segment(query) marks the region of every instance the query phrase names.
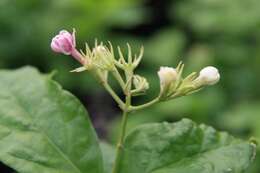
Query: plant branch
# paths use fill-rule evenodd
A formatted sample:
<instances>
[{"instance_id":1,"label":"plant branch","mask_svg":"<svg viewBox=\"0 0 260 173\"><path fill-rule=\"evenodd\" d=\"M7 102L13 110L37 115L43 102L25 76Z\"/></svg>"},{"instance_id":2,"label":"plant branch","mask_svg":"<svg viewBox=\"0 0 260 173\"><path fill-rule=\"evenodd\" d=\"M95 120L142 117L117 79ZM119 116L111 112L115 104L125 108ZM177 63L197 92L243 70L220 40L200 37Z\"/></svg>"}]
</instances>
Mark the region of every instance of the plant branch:
<instances>
[{"instance_id":1,"label":"plant branch","mask_svg":"<svg viewBox=\"0 0 260 173\"><path fill-rule=\"evenodd\" d=\"M130 70L126 72L126 80L129 81L129 85L126 86L125 99L125 106L123 110L123 114L121 126L119 139L117 145L116 153L116 157L113 168L112 173L119 173L119 169L121 158L123 153L124 141L126 132L127 122L129 110L128 110L131 105L131 96L132 78L133 74L132 70Z\"/></svg>"},{"instance_id":2,"label":"plant branch","mask_svg":"<svg viewBox=\"0 0 260 173\"><path fill-rule=\"evenodd\" d=\"M136 106L131 106L129 107L129 111L135 111L143 109L151 106L154 105L154 104L159 102L159 100L160 102L159 97L158 97L154 99L153 100L142 105Z\"/></svg>"},{"instance_id":3,"label":"plant branch","mask_svg":"<svg viewBox=\"0 0 260 173\"><path fill-rule=\"evenodd\" d=\"M126 129L127 122L128 112L126 111L123 112L123 117L121 125L121 130L120 130L121 132L118 143L117 144L116 153L116 157L113 168L112 173L118 173L119 169L119 166L122 155L123 145Z\"/></svg>"},{"instance_id":4,"label":"plant branch","mask_svg":"<svg viewBox=\"0 0 260 173\"><path fill-rule=\"evenodd\" d=\"M109 93L118 104L121 109L123 110L125 106L125 104L114 91L109 85L107 82L103 82L102 84L104 87Z\"/></svg>"},{"instance_id":5,"label":"plant branch","mask_svg":"<svg viewBox=\"0 0 260 173\"><path fill-rule=\"evenodd\" d=\"M112 73L113 75L118 82L121 88L124 89L125 87L125 83L117 69L115 68L114 72L113 70Z\"/></svg>"}]
</instances>

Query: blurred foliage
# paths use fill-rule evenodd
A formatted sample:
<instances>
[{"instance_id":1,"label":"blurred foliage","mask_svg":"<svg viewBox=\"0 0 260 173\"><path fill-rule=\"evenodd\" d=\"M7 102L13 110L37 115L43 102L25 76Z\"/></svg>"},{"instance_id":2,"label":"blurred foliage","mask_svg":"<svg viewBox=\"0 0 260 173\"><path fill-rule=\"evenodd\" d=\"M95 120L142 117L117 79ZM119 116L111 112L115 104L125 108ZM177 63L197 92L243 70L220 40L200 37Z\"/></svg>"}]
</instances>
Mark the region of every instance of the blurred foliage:
<instances>
[{"instance_id":1,"label":"blurred foliage","mask_svg":"<svg viewBox=\"0 0 260 173\"><path fill-rule=\"evenodd\" d=\"M80 89L95 89L95 85L89 85L91 80L80 74L77 78L72 77L75 76L67 73L67 72L73 69L72 62L69 58L65 58L61 55L56 55L52 53L49 46L51 38L61 29L65 29L72 30L72 28L77 28L78 43L79 47L83 48L84 42L91 40L93 43L95 38L102 39L110 39L109 27L118 25L124 27L125 27L137 24L143 20L143 14L144 12L137 8L132 8L136 5L136 1L104 0L97 1L93 0L84 1L78 0L40 0L36 1L32 0L19 1L13 0L2 0L0 3L0 24L1 28L0 37L0 67L11 68L17 67L28 64L34 65L45 71L51 71L55 69L59 72L58 79L65 87L69 88L78 87L78 82L83 81ZM127 17L128 24L125 22Z\"/></svg>"},{"instance_id":2,"label":"blurred foliage","mask_svg":"<svg viewBox=\"0 0 260 173\"><path fill-rule=\"evenodd\" d=\"M157 94L159 87L157 72L159 66L175 66L181 60L185 62L185 74L194 71L199 71L203 66L213 65L219 68L222 75L221 81L218 85L188 97L183 98L167 103L160 104L131 116L128 128L131 129L142 123L160 121L174 121L184 117L188 117L196 121L213 125L221 129L232 131L235 135L247 138L253 137L260 138L260 101L260 82L259 78L260 70L260 15L259 10L260 0L175 0L165 1L147 0L102 0L98 1L92 0L83 1L79 0L37 0L25 0L21 1L11 0L0 0L0 68L14 68L29 64L36 66L46 73L55 70L59 73L55 77L66 88L71 90L84 100L86 95L93 100L87 102L101 103L95 100L100 98L101 87L97 87L93 79L83 73L75 75L68 72L78 66L73 60L68 57L52 53L49 47L50 39L61 29L77 28L78 47L83 48L85 40L92 44L95 38L102 40L110 40L116 45L124 46L126 42L130 43L137 52L141 45L145 45L145 55L138 72L142 75L147 77L151 87L147 96L135 98L134 103L142 103L152 98ZM108 115L110 120L107 134L110 141L114 141L117 134L118 121L120 117ZM260 171L259 158L251 172L256 173ZM93 111L94 117L97 113Z\"/></svg>"},{"instance_id":3,"label":"blurred foliage","mask_svg":"<svg viewBox=\"0 0 260 173\"><path fill-rule=\"evenodd\" d=\"M238 136L243 136L241 137L247 138L248 136L252 136L253 138L251 139L255 139L259 144L260 134L260 122L259 118L260 112L260 103L258 102L243 102L236 105L231 109L229 109L219 117L219 125L227 129L231 132L232 132ZM252 168L252 172L259 172L259 164L260 160L258 156L256 162L255 160L254 165ZM258 155L260 154L260 149L258 145Z\"/></svg>"},{"instance_id":4,"label":"blurred foliage","mask_svg":"<svg viewBox=\"0 0 260 173\"><path fill-rule=\"evenodd\" d=\"M178 20L183 22L195 32L200 35L204 35L207 37L212 35L217 34L241 37L242 36L247 36L253 32L259 32L257 28L260 26L260 22L259 20L260 16L259 9L259 0L249 0L245 1L241 0L228 0L230 1L222 0L184 0L178 2L172 6L172 10L170 12L171 18L178 18Z\"/></svg>"}]
</instances>

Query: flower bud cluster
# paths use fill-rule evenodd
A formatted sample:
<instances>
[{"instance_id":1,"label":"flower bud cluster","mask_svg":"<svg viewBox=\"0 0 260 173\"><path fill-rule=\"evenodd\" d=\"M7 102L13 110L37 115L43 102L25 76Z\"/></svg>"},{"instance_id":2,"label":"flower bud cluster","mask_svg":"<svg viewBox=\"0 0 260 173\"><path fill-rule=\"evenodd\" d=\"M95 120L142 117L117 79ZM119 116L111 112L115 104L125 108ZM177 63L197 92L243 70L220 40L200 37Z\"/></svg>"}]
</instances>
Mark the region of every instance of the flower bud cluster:
<instances>
[{"instance_id":1,"label":"flower bud cluster","mask_svg":"<svg viewBox=\"0 0 260 173\"><path fill-rule=\"evenodd\" d=\"M82 66L72 71L73 72L81 72L87 70L92 71L97 78L105 87L112 96L119 104L121 108L124 108L124 104L110 87L107 80L109 75L112 74L119 84L126 96L138 96L144 94L149 88L149 84L146 79L142 76L135 74L134 71L140 63L143 56L144 48L141 47L139 55L132 55L131 45L127 44L128 51L127 54L127 58L124 57L120 47L118 47L118 51L119 59L116 60L111 43L109 41L109 47L105 46L102 42L99 45L96 41L94 48L90 49L87 43L85 52L76 50L75 30L71 33L65 30L61 30L52 40L51 47L54 52L60 53L71 56L81 63ZM203 68L198 75L194 72L186 77L182 75L184 67L184 63L179 63L176 68L168 67L160 67L158 74L160 82L160 92L157 98L150 102L144 105L146 106L151 105L159 101L163 101L187 95L195 92L206 86L216 84L220 79L220 75L217 68L210 66ZM121 77L123 73L125 77ZM136 107L132 109L140 109Z\"/></svg>"},{"instance_id":2,"label":"flower bud cluster","mask_svg":"<svg viewBox=\"0 0 260 173\"><path fill-rule=\"evenodd\" d=\"M166 100L182 96L187 95L199 90L203 87L208 85L212 85L216 84L219 80L220 79L220 75L217 69L216 68L211 66L203 68L198 75L194 72L189 75L185 78L182 77L182 74L184 66L182 63L178 63L180 64L175 68L167 67L161 67L159 71L158 70L158 74L160 81L160 86L161 90L160 92L160 96L159 96L161 100Z\"/></svg>"},{"instance_id":3,"label":"flower bud cluster","mask_svg":"<svg viewBox=\"0 0 260 173\"><path fill-rule=\"evenodd\" d=\"M81 50L80 53L76 48L75 30L71 33L65 30L60 31L52 40L51 45L52 50L57 53L61 53L66 55L70 55L81 63L83 66L72 71L75 72L80 72L94 67L99 68L105 70L112 70L114 66L114 59L113 61L114 56L108 48L101 43L100 45L97 45L97 41L95 46L92 51L89 48L87 44L86 47L86 51L84 54Z\"/></svg>"}]
</instances>

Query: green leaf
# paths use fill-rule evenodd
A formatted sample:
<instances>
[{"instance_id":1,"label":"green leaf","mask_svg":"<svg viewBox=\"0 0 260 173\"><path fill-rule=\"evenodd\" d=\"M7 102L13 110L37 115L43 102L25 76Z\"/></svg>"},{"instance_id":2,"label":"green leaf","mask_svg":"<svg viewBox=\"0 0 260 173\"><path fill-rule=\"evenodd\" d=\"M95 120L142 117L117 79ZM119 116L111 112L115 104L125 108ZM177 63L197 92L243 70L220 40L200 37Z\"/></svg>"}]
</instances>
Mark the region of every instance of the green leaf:
<instances>
[{"instance_id":1,"label":"green leaf","mask_svg":"<svg viewBox=\"0 0 260 173\"><path fill-rule=\"evenodd\" d=\"M102 173L103 171L101 154L96 135L88 117L86 111L78 99L68 92L63 90L60 85L53 81L50 76L42 75L36 70L30 67L26 67L13 71L0 71L0 160L7 165L22 173L34 173L38 172L45 173Z\"/></svg>"},{"instance_id":2,"label":"green leaf","mask_svg":"<svg viewBox=\"0 0 260 173\"><path fill-rule=\"evenodd\" d=\"M113 166L115 158L115 154L116 152L115 148L111 145L107 143L103 142L101 142L100 145L103 157L104 171L104 173L111 173L112 171Z\"/></svg>"},{"instance_id":3,"label":"green leaf","mask_svg":"<svg viewBox=\"0 0 260 173\"><path fill-rule=\"evenodd\" d=\"M231 136L224 132L218 132L212 128L204 125L197 125L190 120L184 118L182 121L175 123L157 123L144 125L136 129L129 134L125 141L123 158L120 164L121 173L193 173L242 173L249 165L255 155L255 145L248 142L242 141Z\"/></svg>"}]
</instances>

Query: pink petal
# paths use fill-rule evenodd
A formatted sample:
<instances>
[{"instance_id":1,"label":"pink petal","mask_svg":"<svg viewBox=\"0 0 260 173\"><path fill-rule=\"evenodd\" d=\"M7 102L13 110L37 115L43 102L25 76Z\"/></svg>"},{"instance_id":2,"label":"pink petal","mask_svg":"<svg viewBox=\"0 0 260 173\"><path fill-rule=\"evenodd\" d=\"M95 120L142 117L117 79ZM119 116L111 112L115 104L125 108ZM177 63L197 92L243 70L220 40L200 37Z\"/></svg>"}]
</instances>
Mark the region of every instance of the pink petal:
<instances>
[{"instance_id":1,"label":"pink petal","mask_svg":"<svg viewBox=\"0 0 260 173\"><path fill-rule=\"evenodd\" d=\"M69 40L66 38L64 37L59 40L60 46L62 52L67 55L71 54L72 50L72 45L71 45Z\"/></svg>"},{"instance_id":2,"label":"pink petal","mask_svg":"<svg viewBox=\"0 0 260 173\"><path fill-rule=\"evenodd\" d=\"M77 30L73 29L72 38L72 43L73 47L76 47L76 39L75 35L76 31Z\"/></svg>"},{"instance_id":3,"label":"pink petal","mask_svg":"<svg viewBox=\"0 0 260 173\"><path fill-rule=\"evenodd\" d=\"M54 38L53 38L51 43L51 47L53 51L58 53L61 52L60 49L60 47L56 39Z\"/></svg>"},{"instance_id":4,"label":"pink petal","mask_svg":"<svg viewBox=\"0 0 260 173\"><path fill-rule=\"evenodd\" d=\"M65 33L60 36L66 38L73 47L74 47L74 43L72 42L74 42L73 37L70 33Z\"/></svg>"}]
</instances>

